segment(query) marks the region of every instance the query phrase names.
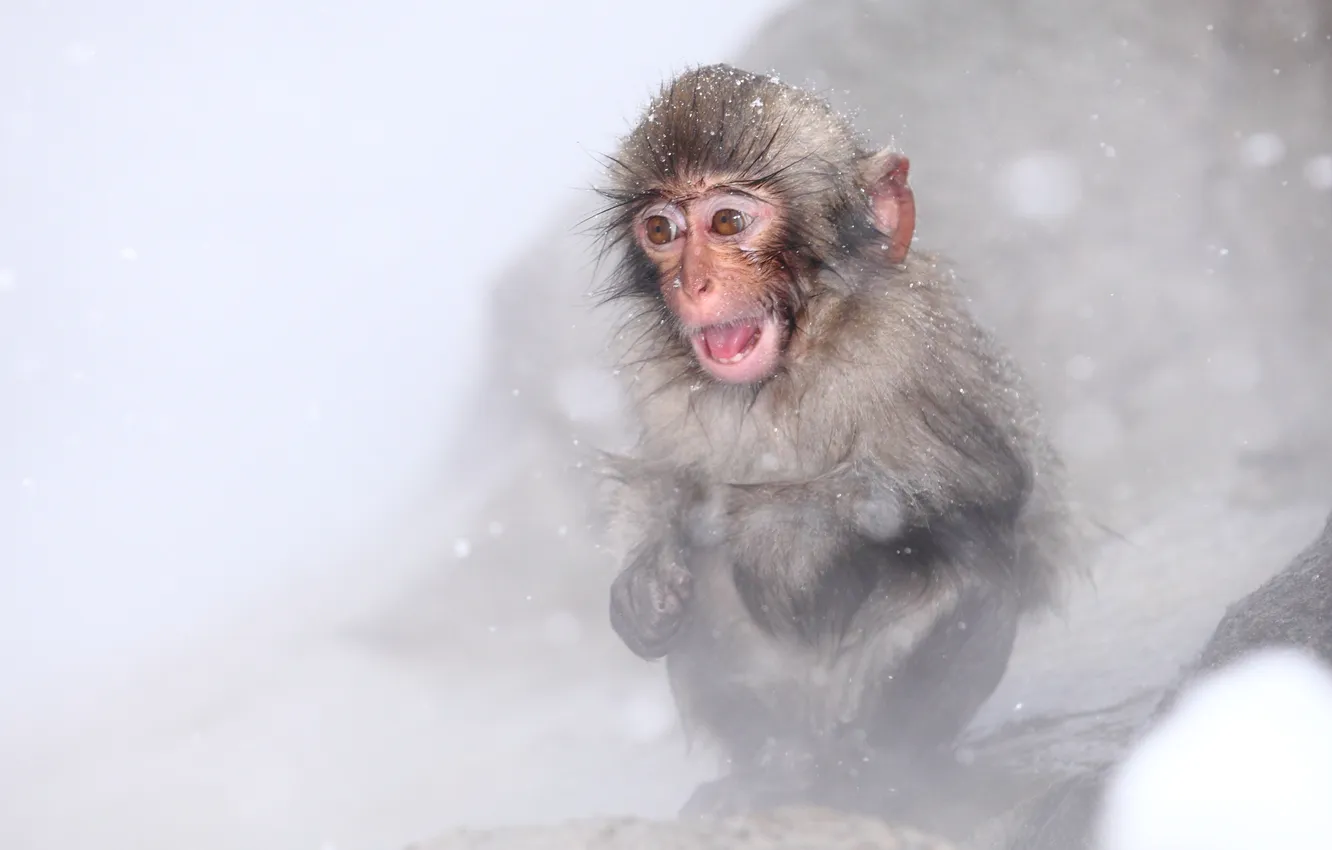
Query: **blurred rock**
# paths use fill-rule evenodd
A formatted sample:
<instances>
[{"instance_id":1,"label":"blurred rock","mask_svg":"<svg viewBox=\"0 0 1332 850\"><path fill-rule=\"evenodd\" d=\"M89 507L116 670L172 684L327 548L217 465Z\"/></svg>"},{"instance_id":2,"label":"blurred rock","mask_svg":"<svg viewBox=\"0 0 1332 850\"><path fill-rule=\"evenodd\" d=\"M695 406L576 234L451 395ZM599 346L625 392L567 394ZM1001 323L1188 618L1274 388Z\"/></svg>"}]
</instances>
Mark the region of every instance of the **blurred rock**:
<instances>
[{"instance_id":1,"label":"blurred rock","mask_svg":"<svg viewBox=\"0 0 1332 850\"><path fill-rule=\"evenodd\" d=\"M1332 666L1332 515L1329 515L1319 535L1293 558L1286 566L1251 593L1229 607L1197 660L1184 677L1186 683L1227 666L1258 650L1283 647L1297 647L1308 651ZM1167 698L1158 714L1167 709L1171 701Z\"/></svg>"},{"instance_id":2,"label":"blurred rock","mask_svg":"<svg viewBox=\"0 0 1332 850\"><path fill-rule=\"evenodd\" d=\"M1328 515L1320 533L1279 571L1251 593L1227 608L1212 636L1194 662L1186 667L1154 709L1128 735L1119 735L1102 761L1053 783L1051 788L995 820L979 847L1018 850L1076 850L1093 847L1092 838L1106 790L1125 754L1143 740L1143 733L1177 721L1170 718L1181 701L1187 701L1196 684L1263 651L1294 649L1332 665L1332 514ZM1236 753L1254 743L1203 738L1200 747L1221 752L1228 765L1235 762ZM1141 804L1145 793L1121 786L1119 792ZM1287 777L1274 774L1252 780L1279 786ZM1154 776L1150 781L1177 785L1180 776ZM1245 717L1243 708L1223 708L1226 716ZM1069 724L1061 725L1064 736L1076 736L1080 730ZM1235 778L1234 771L1226 771L1232 782L1249 782ZM1294 697L1300 702L1301 686ZM1314 812L1300 811L1302 818ZM1184 762L1174 762L1176 771ZM1232 789L1227 799L1236 799Z\"/></svg>"}]
</instances>

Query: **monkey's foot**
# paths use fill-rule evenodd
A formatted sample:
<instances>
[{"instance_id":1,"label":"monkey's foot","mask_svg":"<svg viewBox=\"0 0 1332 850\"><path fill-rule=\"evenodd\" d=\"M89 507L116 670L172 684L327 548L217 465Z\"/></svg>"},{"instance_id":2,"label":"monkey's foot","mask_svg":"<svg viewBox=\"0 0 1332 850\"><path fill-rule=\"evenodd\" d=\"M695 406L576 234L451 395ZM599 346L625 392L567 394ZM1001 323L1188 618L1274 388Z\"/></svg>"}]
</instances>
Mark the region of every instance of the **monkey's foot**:
<instances>
[{"instance_id":1,"label":"monkey's foot","mask_svg":"<svg viewBox=\"0 0 1332 850\"><path fill-rule=\"evenodd\" d=\"M747 772L740 774L733 774L699 785L679 812L680 818L717 818L782 807L817 802L807 784L795 776L764 772Z\"/></svg>"},{"instance_id":2,"label":"monkey's foot","mask_svg":"<svg viewBox=\"0 0 1332 850\"><path fill-rule=\"evenodd\" d=\"M883 768L861 734L853 733L813 745L807 741L771 738L755 755L753 759L725 777L699 786L681 811L681 816L717 817L789 805L805 804L846 806L858 801L864 792L875 785Z\"/></svg>"}]
</instances>

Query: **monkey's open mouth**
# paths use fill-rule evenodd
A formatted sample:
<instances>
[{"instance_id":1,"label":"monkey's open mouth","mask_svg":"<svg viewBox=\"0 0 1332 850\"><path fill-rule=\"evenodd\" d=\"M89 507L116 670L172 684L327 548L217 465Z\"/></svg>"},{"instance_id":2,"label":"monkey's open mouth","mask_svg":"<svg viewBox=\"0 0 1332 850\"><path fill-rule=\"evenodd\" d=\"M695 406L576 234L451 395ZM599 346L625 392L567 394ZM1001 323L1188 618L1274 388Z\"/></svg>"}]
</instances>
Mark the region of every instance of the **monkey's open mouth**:
<instances>
[{"instance_id":1,"label":"monkey's open mouth","mask_svg":"<svg viewBox=\"0 0 1332 850\"><path fill-rule=\"evenodd\" d=\"M775 369L780 351L780 326L774 317L761 316L735 320L706 327L692 334L692 342L700 364L717 379L729 383L749 383L767 378Z\"/></svg>"},{"instance_id":2,"label":"monkey's open mouth","mask_svg":"<svg viewBox=\"0 0 1332 850\"><path fill-rule=\"evenodd\" d=\"M706 327L701 333L708 355L717 362L727 365L740 362L755 348L762 335L762 323L757 318L736 323Z\"/></svg>"}]
</instances>

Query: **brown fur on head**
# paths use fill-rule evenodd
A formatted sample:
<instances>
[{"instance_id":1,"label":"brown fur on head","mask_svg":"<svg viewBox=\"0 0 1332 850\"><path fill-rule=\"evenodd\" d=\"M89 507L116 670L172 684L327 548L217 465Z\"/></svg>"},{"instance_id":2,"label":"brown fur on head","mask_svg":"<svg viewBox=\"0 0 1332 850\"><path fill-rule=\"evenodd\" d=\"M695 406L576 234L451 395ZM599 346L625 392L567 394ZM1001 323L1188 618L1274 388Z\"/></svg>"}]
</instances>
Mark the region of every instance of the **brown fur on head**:
<instances>
[{"instance_id":1,"label":"brown fur on head","mask_svg":"<svg viewBox=\"0 0 1332 850\"><path fill-rule=\"evenodd\" d=\"M896 264L905 260L914 228L914 201L907 183L908 161L894 152L869 152L860 145L851 126L820 97L769 78L721 64L690 70L664 86L611 161L610 180L603 193L611 202L603 228L609 242L625 250L606 295L642 301L644 312L659 314L675 332L662 354L691 355L695 373L724 383L758 384L788 366L788 349L811 301L853 277L836 274L849 263Z\"/></svg>"}]
</instances>

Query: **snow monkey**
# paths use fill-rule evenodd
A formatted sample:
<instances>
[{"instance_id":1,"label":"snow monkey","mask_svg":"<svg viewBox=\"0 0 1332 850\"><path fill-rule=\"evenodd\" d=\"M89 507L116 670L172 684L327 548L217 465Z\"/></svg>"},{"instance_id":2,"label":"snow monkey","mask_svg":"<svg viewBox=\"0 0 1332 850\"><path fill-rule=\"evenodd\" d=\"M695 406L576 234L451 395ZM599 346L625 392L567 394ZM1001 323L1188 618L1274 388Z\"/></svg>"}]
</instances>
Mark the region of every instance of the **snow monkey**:
<instances>
[{"instance_id":1,"label":"snow monkey","mask_svg":"<svg viewBox=\"0 0 1332 850\"><path fill-rule=\"evenodd\" d=\"M632 531L633 546L610 592L610 622L627 647L646 660L663 658L686 731L721 748L729 774L699 789L687 811L722 811L801 796L827 783L855 782L875 760L946 749L992 693L1007 668L1019 620L1053 601L1062 573L1066 521L1059 463L1045 438L1029 391L1007 356L968 313L942 260L913 251L915 208L905 155L863 147L852 127L822 98L769 77L715 64L691 70L666 83L608 163L602 229L606 252L619 258L604 296L629 308L615 338L640 430L633 453L606 456L613 508Z\"/></svg>"}]
</instances>

